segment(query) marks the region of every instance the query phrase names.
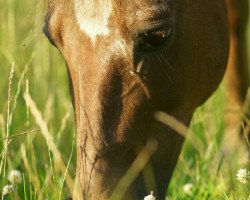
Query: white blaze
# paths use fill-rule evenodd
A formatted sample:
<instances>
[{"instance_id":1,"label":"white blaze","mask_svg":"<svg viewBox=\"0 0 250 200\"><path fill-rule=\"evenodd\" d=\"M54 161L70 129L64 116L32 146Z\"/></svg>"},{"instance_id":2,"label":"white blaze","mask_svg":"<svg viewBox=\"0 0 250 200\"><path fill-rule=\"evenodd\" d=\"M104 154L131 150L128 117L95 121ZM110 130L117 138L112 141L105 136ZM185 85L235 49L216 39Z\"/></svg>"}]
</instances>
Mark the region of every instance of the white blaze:
<instances>
[{"instance_id":1,"label":"white blaze","mask_svg":"<svg viewBox=\"0 0 250 200\"><path fill-rule=\"evenodd\" d=\"M83 31L91 38L92 42L95 42L97 36L100 35L107 35L109 34L109 30L108 25L109 18L112 12L112 0L74 0L74 5L76 18L80 28Z\"/></svg>"}]
</instances>

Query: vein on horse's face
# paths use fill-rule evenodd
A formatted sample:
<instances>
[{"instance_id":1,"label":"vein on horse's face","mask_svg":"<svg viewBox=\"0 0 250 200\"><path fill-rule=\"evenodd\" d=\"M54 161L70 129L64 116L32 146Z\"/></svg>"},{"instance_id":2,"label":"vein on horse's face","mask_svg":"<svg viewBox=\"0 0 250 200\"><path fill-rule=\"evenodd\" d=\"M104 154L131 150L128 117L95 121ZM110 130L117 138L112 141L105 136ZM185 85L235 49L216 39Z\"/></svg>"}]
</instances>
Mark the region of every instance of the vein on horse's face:
<instances>
[{"instance_id":1,"label":"vein on horse's face","mask_svg":"<svg viewBox=\"0 0 250 200\"><path fill-rule=\"evenodd\" d=\"M109 31L108 24L109 18L112 12L112 0L74 0L74 6L76 19L79 26L82 31L83 31L89 36L93 43L95 42L97 36L100 35L109 35L110 29Z\"/></svg>"}]
</instances>

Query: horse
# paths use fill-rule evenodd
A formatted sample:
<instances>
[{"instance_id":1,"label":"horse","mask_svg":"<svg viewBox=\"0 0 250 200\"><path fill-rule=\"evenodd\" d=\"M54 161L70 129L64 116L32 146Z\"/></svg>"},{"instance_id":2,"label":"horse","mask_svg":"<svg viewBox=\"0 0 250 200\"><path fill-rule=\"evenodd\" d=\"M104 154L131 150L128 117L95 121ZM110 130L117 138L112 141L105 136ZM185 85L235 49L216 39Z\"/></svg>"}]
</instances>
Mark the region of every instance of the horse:
<instances>
[{"instance_id":1,"label":"horse","mask_svg":"<svg viewBox=\"0 0 250 200\"><path fill-rule=\"evenodd\" d=\"M228 135L235 135L235 131L239 130L243 126L247 125L242 118L242 112L245 118L249 118L249 107L243 106L245 101L248 89L250 85L249 74L248 62L247 49L247 25L249 13L249 2L246 0L226 0L228 13L228 17L230 37L230 48L229 59L226 74L225 76L228 93L228 100L227 111L225 115L225 118L227 125L226 131ZM245 127L246 134L249 134L249 127ZM241 112L238 111L241 110Z\"/></svg>"},{"instance_id":2,"label":"horse","mask_svg":"<svg viewBox=\"0 0 250 200\"><path fill-rule=\"evenodd\" d=\"M130 199L141 199L153 190L157 199L165 199L166 192L178 159L185 137L185 132L197 107L203 104L215 91L223 78L227 66L229 50L229 35L227 5L224 0L195 0L191 1L155 0L48 0L47 13L45 19L44 32L53 45L58 48L65 60L68 72L77 131L77 153L76 182L77 187L73 199L108 199L114 197L114 193L121 188L125 190L119 198ZM129 186L123 179L131 167L138 172ZM161 115L168 116L170 123L163 123L159 119ZM154 179L153 184L149 183L148 179Z\"/></svg>"}]
</instances>

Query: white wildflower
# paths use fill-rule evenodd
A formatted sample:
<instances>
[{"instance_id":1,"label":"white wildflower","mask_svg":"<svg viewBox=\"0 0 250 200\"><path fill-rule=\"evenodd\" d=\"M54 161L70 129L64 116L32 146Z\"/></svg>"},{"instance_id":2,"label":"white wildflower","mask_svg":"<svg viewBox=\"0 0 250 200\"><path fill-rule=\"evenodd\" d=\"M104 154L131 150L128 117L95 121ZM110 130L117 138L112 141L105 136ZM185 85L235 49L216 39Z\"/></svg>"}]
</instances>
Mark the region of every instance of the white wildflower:
<instances>
[{"instance_id":1,"label":"white wildflower","mask_svg":"<svg viewBox=\"0 0 250 200\"><path fill-rule=\"evenodd\" d=\"M2 195L4 196L14 192L14 187L11 185L8 185L4 186L4 187L2 191Z\"/></svg>"},{"instance_id":2,"label":"white wildflower","mask_svg":"<svg viewBox=\"0 0 250 200\"><path fill-rule=\"evenodd\" d=\"M17 183L21 183L22 181L22 179L21 172L17 170L11 170L9 174L8 175L8 180L11 181L9 182L13 184Z\"/></svg>"},{"instance_id":3,"label":"white wildflower","mask_svg":"<svg viewBox=\"0 0 250 200\"><path fill-rule=\"evenodd\" d=\"M250 178L250 172L246 169L239 169L236 175L237 177L235 178L241 182L241 183L246 184L248 183L248 180L246 180Z\"/></svg>"},{"instance_id":4,"label":"white wildflower","mask_svg":"<svg viewBox=\"0 0 250 200\"><path fill-rule=\"evenodd\" d=\"M188 183L184 185L183 190L185 194L190 195L192 194L192 190L194 186L192 183Z\"/></svg>"},{"instance_id":5,"label":"white wildflower","mask_svg":"<svg viewBox=\"0 0 250 200\"><path fill-rule=\"evenodd\" d=\"M153 195L153 191L151 191L150 195L144 197L144 200L156 200L156 199Z\"/></svg>"}]
</instances>

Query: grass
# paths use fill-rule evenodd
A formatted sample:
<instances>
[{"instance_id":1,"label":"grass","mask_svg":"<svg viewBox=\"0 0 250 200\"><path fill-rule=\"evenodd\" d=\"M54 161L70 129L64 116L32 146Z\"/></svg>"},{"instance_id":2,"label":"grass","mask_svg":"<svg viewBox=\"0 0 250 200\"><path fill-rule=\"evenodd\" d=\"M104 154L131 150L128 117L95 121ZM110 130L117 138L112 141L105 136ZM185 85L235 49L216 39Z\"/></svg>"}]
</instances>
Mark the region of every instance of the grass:
<instances>
[{"instance_id":1,"label":"grass","mask_svg":"<svg viewBox=\"0 0 250 200\"><path fill-rule=\"evenodd\" d=\"M2 73L0 81L0 189L9 184L8 175L11 170L16 169L21 172L22 182L14 184L15 192L2 199L28 200L47 199L62 199L68 196L72 190L75 173L76 158L75 153L75 132L73 110L69 93L66 68L63 60L58 51L48 43L41 30L45 4L43 0L0 0L0 68ZM226 105L227 93L223 83L214 96L195 113L189 133L168 191L167 199L223 199L227 200L240 199L250 199L250 184L244 185L236 180L237 169L244 168L250 169L248 152L242 143L233 143L232 139L227 141L227 131L225 127L224 116Z\"/></svg>"}]
</instances>

